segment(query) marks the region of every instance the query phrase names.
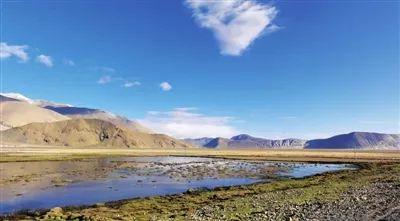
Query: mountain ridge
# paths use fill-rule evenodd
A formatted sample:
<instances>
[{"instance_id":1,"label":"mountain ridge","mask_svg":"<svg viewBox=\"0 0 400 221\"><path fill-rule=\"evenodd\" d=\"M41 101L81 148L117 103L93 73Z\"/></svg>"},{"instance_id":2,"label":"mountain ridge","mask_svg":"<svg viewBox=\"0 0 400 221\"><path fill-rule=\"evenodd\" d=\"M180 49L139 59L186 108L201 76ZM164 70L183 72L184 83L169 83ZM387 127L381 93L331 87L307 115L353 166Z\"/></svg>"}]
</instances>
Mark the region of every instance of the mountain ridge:
<instances>
[{"instance_id":1,"label":"mountain ridge","mask_svg":"<svg viewBox=\"0 0 400 221\"><path fill-rule=\"evenodd\" d=\"M352 132L350 133L337 135L329 138L323 139L318 139L307 141L305 145L305 149L336 149L340 146L341 149L374 149L378 148L383 149L400 149L400 134L389 134L370 132Z\"/></svg>"},{"instance_id":2,"label":"mountain ridge","mask_svg":"<svg viewBox=\"0 0 400 221\"><path fill-rule=\"evenodd\" d=\"M293 138L272 140L263 138L253 137L247 134L241 134L232 137L228 139L229 138L216 137L218 138L208 138L188 139L184 139L185 141L195 145L200 143L204 143L201 147L214 148L301 148L305 142L305 140L297 139Z\"/></svg>"}]
</instances>

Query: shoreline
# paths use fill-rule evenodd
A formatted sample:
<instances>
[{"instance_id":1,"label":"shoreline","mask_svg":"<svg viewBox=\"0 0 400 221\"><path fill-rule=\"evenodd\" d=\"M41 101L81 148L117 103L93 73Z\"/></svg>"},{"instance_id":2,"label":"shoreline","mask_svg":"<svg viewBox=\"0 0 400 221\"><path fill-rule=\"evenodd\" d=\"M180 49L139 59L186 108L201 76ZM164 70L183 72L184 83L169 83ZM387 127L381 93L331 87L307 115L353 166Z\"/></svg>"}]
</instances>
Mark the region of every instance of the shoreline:
<instances>
[{"instance_id":1,"label":"shoreline","mask_svg":"<svg viewBox=\"0 0 400 221\"><path fill-rule=\"evenodd\" d=\"M276 161L305 162L333 162L337 163L366 162L393 162L400 161L400 151L392 150L382 150L378 151L374 150L323 150L275 149L262 150L258 149L247 150L205 149L159 149L145 148L127 149L105 148L87 148L65 147L2 147L0 150L0 162L44 161L45 160L49 161L60 160L76 160L90 158L136 156L165 156L208 157L214 157L230 159L240 158L241 159L254 159Z\"/></svg>"}]
</instances>

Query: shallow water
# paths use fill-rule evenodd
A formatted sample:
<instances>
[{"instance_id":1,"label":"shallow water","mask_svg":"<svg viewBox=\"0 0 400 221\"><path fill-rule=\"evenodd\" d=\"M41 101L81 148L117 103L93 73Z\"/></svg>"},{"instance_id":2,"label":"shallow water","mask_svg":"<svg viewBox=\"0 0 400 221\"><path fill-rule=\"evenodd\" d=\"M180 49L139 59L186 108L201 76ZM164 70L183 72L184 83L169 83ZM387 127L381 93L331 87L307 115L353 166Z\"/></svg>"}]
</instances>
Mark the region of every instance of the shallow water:
<instances>
[{"instance_id":1,"label":"shallow water","mask_svg":"<svg viewBox=\"0 0 400 221\"><path fill-rule=\"evenodd\" d=\"M108 158L73 161L16 162L0 163L1 180L0 185L0 213L8 213L24 209L30 209L49 208L59 206L85 205L130 198L172 194L184 192L191 188L211 188L247 184L263 181L273 182L275 178L284 176L297 178L325 172L352 168L351 165L339 164L317 164L255 161L229 160L210 158L188 157L114 157Z\"/></svg>"}]
</instances>

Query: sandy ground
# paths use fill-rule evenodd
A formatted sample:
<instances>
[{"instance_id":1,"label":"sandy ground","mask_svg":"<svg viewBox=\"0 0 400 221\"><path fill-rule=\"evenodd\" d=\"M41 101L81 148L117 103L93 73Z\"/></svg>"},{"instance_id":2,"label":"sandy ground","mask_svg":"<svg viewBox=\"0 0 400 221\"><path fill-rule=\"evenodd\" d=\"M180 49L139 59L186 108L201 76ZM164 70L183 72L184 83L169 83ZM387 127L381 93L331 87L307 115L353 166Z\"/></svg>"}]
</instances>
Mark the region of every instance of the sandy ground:
<instances>
[{"instance_id":1,"label":"sandy ground","mask_svg":"<svg viewBox=\"0 0 400 221\"><path fill-rule=\"evenodd\" d=\"M55 160L73 159L112 156L163 156L167 155L174 156L202 156L215 157L234 158L239 157L242 159L247 157L253 159L273 160L296 161L319 162L369 162L396 161L400 161L400 151L394 151L384 150L380 151L372 150L300 150L296 149L290 150L259 150L255 149L237 150L230 150L196 149L160 149L142 148L132 149L90 148L56 147L42 146L43 147L25 146L4 146L0 148L0 162L15 161Z\"/></svg>"}]
</instances>

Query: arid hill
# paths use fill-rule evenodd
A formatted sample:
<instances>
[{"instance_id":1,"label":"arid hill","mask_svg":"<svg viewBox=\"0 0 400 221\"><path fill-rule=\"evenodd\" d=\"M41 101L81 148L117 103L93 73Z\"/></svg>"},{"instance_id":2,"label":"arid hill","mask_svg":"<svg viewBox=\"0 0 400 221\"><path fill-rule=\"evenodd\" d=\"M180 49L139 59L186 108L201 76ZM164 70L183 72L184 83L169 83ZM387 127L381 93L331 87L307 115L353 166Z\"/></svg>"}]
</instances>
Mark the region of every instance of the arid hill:
<instances>
[{"instance_id":1,"label":"arid hill","mask_svg":"<svg viewBox=\"0 0 400 221\"><path fill-rule=\"evenodd\" d=\"M150 134L155 132L145 127L137 122L122 116L116 115L112 113L98 109L87 108L83 107L61 106L45 106L44 108L51 110L68 117L73 118L96 119L105 120L103 121L108 121L118 126L126 128L131 130L135 132L149 133Z\"/></svg>"},{"instance_id":2,"label":"arid hill","mask_svg":"<svg viewBox=\"0 0 400 221\"><path fill-rule=\"evenodd\" d=\"M32 99L18 93L0 93L0 102L9 101L18 101L26 103L50 110L56 112L69 118L99 119L101 120L108 121L118 126L126 128L136 132L148 133L150 134L155 132L142 125L135 120L131 120L123 116L117 115L110 112L98 109L89 108L85 107L75 107L71 105L67 104L50 101L39 99ZM36 122L35 120L31 122ZM5 127L6 129L10 127Z\"/></svg>"},{"instance_id":3,"label":"arid hill","mask_svg":"<svg viewBox=\"0 0 400 221\"><path fill-rule=\"evenodd\" d=\"M39 107L35 105L24 102L14 101L2 101L0 104L1 115L0 124L1 130L3 130L24 125L35 122L52 122L61 121L69 119L68 117L62 115L50 110L43 108Z\"/></svg>"},{"instance_id":4,"label":"arid hill","mask_svg":"<svg viewBox=\"0 0 400 221\"><path fill-rule=\"evenodd\" d=\"M4 143L21 143L42 145L65 146L81 147L100 146L122 148L134 147L141 148L191 148L193 146L165 135L157 134L151 134L136 132L117 126L107 121L95 119L72 119L68 120L50 123L32 123L24 126L13 128L2 132Z\"/></svg>"}]
</instances>

